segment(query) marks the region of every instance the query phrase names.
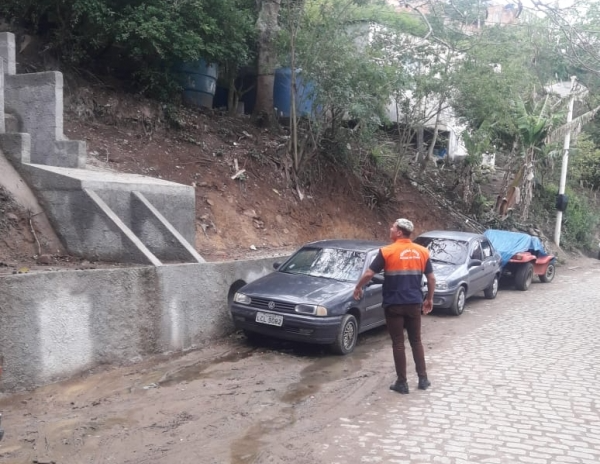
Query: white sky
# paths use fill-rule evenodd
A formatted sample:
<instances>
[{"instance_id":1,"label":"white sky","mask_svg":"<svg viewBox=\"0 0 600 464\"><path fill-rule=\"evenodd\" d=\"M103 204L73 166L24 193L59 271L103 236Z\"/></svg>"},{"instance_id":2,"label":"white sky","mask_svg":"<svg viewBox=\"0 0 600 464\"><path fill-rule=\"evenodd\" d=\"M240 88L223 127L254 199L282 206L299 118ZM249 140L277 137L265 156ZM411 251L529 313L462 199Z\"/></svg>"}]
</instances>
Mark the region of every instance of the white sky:
<instances>
[{"instance_id":1,"label":"white sky","mask_svg":"<svg viewBox=\"0 0 600 464\"><path fill-rule=\"evenodd\" d=\"M556 7L561 9L568 8L574 5L579 0L541 0L538 2L549 6ZM523 6L527 8L533 8L533 2L530 0L522 0ZM508 0L506 3L510 3Z\"/></svg>"}]
</instances>

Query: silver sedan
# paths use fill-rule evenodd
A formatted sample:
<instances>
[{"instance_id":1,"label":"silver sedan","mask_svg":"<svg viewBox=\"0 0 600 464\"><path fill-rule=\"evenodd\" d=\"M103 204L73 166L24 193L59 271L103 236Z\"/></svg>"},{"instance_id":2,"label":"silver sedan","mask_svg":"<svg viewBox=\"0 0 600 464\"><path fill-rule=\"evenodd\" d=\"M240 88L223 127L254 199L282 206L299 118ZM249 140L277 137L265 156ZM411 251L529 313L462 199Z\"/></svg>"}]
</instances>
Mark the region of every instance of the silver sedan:
<instances>
[{"instance_id":1,"label":"silver sedan","mask_svg":"<svg viewBox=\"0 0 600 464\"><path fill-rule=\"evenodd\" d=\"M501 256L493 247L489 240L484 235L466 232L450 231L430 231L417 237L414 242L428 248L436 279L436 287L434 295L434 307L443 308L449 308L451 313L457 316L463 313L466 299L482 291L487 299L494 299L497 294L500 275Z\"/></svg>"}]
</instances>

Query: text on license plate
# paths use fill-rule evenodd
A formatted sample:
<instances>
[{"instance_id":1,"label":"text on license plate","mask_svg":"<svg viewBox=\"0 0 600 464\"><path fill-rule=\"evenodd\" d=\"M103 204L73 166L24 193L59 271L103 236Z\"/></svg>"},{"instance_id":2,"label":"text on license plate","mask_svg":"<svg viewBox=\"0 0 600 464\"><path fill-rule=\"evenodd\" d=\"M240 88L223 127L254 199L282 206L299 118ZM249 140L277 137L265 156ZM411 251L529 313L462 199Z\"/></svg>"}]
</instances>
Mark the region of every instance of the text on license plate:
<instances>
[{"instance_id":1,"label":"text on license plate","mask_svg":"<svg viewBox=\"0 0 600 464\"><path fill-rule=\"evenodd\" d=\"M256 315L256 322L271 325L278 326L282 326L283 320L283 316L269 313L257 312Z\"/></svg>"}]
</instances>

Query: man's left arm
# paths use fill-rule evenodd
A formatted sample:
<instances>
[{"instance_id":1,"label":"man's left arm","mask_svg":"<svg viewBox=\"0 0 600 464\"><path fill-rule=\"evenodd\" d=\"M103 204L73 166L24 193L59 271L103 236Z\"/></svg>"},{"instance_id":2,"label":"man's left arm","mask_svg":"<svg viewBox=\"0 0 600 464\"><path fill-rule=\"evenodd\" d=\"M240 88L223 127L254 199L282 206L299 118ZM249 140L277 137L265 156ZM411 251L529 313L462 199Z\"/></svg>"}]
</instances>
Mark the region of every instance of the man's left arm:
<instances>
[{"instance_id":1,"label":"man's left arm","mask_svg":"<svg viewBox=\"0 0 600 464\"><path fill-rule=\"evenodd\" d=\"M363 287L372 279L375 273L372 269L367 269L361 277L355 287L353 296L355 300L361 300L363 293Z\"/></svg>"},{"instance_id":2,"label":"man's left arm","mask_svg":"<svg viewBox=\"0 0 600 464\"><path fill-rule=\"evenodd\" d=\"M433 308L433 299L435 288L436 280L433 271L433 267L429 258L428 258L426 262L424 273L426 277L427 281L427 289L428 289L426 297L423 303L423 313L427 314L431 312Z\"/></svg>"}]
</instances>

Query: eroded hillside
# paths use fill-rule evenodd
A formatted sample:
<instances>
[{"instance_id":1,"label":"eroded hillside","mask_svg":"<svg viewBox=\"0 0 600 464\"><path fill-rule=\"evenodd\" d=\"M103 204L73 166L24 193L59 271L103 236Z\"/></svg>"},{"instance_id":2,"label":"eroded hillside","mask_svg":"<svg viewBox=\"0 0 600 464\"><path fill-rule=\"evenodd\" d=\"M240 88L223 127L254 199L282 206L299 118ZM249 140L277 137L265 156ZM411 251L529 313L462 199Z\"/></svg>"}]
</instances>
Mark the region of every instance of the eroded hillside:
<instances>
[{"instance_id":1,"label":"eroded hillside","mask_svg":"<svg viewBox=\"0 0 600 464\"><path fill-rule=\"evenodd\" d=\"M313 162L311 181L297 191L285 174L287 137L285 127L278 133L255 127L246 115L234 117L218 111L184 109L173 114L155 102L104 89L68 84L65 90L65 134L71 139L84 140L88 146L88 169L103 169L147 175L194 186L196 190L196 248L206 260L227 260L260 253L286 252L307 241L325 238L350 238L383 239L387 237L389 223L396 217L405 216L414 220L418 231L451 226L453 219L433 198L423 194L406 180L400 180L395 199L381 208L369 208L360 178L329 162L317 161ZM12 200L2 197L3 216L0 260L5 268L14 270L36 266L92 266L96 263L81 262L74 257L59 256L54 250L43 249L44 237L32 230L27 211L20 210Z\"/></svg>"}]
</instances>

